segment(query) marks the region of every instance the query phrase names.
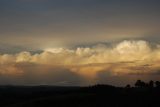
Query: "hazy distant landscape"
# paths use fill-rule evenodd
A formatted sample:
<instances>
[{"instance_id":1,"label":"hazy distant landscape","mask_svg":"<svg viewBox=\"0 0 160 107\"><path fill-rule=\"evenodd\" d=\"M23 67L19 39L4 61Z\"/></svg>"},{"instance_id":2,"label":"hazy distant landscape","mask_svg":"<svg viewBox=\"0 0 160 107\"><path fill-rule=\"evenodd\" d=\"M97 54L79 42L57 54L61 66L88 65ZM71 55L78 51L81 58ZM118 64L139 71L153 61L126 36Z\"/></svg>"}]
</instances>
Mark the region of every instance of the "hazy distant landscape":
<instances>
[{"instance_id":1,"label":"hazy distant landscape","mask_svg":"<svg viewBox=\"0 0 160 107\"><path fill-rule=\"evenodd\" d=\"M108 85L99 85L84 87L74 87L46 86L0 86L0 106L3 107L67 107L118 107L158 107L160 104L159 105L160 98L159 100L160 94L160 82L155 82L155 86L152 81L148 83L145 83L141 81L137 81L135 84L135 87L130 87L132 86L128 85L125 87L116 87Z\"/></svg>"}]
</instances>

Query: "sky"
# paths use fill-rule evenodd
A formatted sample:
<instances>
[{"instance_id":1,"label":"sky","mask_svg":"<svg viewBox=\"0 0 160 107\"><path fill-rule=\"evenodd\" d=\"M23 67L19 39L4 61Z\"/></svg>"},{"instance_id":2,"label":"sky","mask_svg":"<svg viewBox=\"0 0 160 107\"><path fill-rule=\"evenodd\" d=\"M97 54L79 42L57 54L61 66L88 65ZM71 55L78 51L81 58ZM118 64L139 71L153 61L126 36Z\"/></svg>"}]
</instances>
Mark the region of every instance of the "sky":
<instances>
[{"instance_id":1,"label":"sky","mask_svg":"<svg viewBox=\"0 0 160 107\"><path fill-rule=\"evenodd\" d=\"M8 84L15 85L39 85L43 84L50 85L71 85L75 86L84 85L90 85L99 83L102 84L109 84L118 86L122 86L129 83L132 84L138 79L146 81L153 80L160 80L160 41L160 5L160 0L0 0L0 84L4 85Z\"/></svg>"}]
</instances>

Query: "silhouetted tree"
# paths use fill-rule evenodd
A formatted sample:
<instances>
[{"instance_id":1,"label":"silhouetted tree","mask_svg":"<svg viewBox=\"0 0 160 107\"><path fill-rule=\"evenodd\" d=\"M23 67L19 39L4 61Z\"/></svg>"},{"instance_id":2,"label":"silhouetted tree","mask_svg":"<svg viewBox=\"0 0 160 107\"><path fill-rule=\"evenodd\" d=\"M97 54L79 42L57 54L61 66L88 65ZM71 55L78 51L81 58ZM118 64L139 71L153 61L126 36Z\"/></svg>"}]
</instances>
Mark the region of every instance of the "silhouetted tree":
<instances>
[{"instance_id":1,"label":"silhouetted tree","mask_svg":"<svg viewBox=\"0 0 160 107\"><path fill-rule=\"evenodd\" d=\"M131 88L130 84L127 84L125 88L129 89L130 88Z\"/></svg>"},{"instance_id":2,"label":"silhouetted tree","mask_svg":"<svg viewBox=\"0 0 160 107\"><path fill-rule=\"evenodd\" d=\"M154 81L151 80L148 85L151 89L152 88L154 87Z\"/></svg>"},{"instance_id":3,"label":"silhouetted tree","mask_svg":"<svg viewBox=\"0 0 160 107\"><path fill-rule=\"evenodd\" d=\"M160 88L160 82L158 81L155 82L156 87Z\"/></svg>"},{"instance_id":4,"label":"silhouetted tree","mask_svg":"<svg viewBox=\"0 0 160 107\"><path fill-rule=\"evenodd\" d=\"M146 87L147 86L146 83L140 80L137 80L135 84L136 87Z\"/></svg>"},{"instance_id":5,"label":"silhouetted tree","mask_svg":"<svg viewBox=\"0 0 160 107\"><path fill-rule=\"evenodd\" d=\"M135 87L140 87L141 85L141 80L137 80L135 84Z\"/></svg>"}]
</instances>

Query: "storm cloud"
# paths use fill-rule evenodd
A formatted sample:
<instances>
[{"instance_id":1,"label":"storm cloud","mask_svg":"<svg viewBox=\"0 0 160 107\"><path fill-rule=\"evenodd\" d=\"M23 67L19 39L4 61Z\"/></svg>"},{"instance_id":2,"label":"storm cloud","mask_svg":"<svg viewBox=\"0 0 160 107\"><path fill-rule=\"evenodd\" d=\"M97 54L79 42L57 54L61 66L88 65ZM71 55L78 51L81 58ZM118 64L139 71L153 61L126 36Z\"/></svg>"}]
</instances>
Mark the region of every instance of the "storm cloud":
<instances>
[{"instance_id":1,"label":"storm cloud","mask_svg":"<svg viewBox=\"0 0 160 107\"><path fill-rule=\"evenodd\" d=\"M126 40L119 43L111 44L112 45L99 44L89 47L77 47L76 49L58 48L49 48L45 49L42 53L38 53L32 54L29 52L22 52L15 54L4 54L0 55L0 76L4 83L13 84L11 83L18 84L44 84L65 85L85 85L94 84L104 79L104 78L100 78L102 73L104 77L106 74L106 81L110 77L115 77L131 75L151 75L155 74L159 75L160 50L160 44L153 44L146 41L140 40L134 40L130 41ZM1 80L1 84L3 84L2 82ZM12 78L14 81L13 83Z\"/></svg>"}]
</instances>

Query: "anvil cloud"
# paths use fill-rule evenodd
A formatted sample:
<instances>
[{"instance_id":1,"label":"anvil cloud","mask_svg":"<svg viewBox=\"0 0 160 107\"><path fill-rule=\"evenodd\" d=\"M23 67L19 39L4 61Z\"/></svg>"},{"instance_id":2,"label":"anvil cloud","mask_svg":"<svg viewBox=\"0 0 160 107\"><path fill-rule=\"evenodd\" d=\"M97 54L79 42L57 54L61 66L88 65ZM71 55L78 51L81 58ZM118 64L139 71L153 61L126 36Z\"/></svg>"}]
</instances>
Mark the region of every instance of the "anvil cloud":
<instances>
[{"instance_id":1,"label":"anvil cloud","mask_svg":"<svg viewBox=\"0 0 160 107\"><path fill-rule=\"evenodd\" d=\"M46 84L69 85L84 85L96 83L101 80L100 75L113 76L139 75L159 75L160 65L159 66L160 58L160 44L153 44L146 41L140 40L132 41L126 40L116 44L107 45L103 44L98 44L94 46L88 47L78 47L75 49L55 48L51 48L45 49L42 53L38 53L32 54L29 52L22 52L15 54L4 54L0 55L0 76L2 80L12 84L12 78L14 78L15 83L21 84L23 83L32 84L36 83L41 84ZM9 81L6 80L9 76Z\"/></svg>"}]
</instances>

